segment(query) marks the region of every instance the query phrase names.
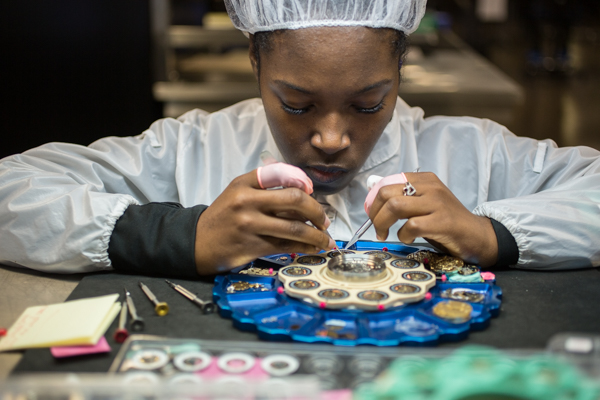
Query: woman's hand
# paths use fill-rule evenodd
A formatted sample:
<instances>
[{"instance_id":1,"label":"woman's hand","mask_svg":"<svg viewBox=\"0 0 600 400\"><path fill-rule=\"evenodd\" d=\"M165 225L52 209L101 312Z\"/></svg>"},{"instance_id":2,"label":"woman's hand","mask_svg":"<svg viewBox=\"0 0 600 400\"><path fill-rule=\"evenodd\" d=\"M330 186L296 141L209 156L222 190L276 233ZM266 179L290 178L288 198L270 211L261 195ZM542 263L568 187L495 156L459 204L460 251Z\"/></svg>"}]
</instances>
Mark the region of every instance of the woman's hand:
<instances>
[{"instance_id":1,"label":"woman's hand","mask_svg":"<svg viewBox=\"0 0 600 400\"><path fill-rule=\"evenodd\" d=\"M295 187L276 190L265 190L260 187L256 170L234 179L218 198L203 212L198 221L196 232L195 257L198 274L211 274L225 271L247 263L259 257L279 253L312 253L333 248L334 242L324 231L330 224L321 205L301 189ZM317 229L306 224L307 220L311 222Z\"/></svg>"},{"instance_id":2,"label":"woman's hand","mask_svg":"<svg viewBox=\"0 0 600 400\"><path fill-rule=\"evenodd\" d=\"M379 240L387 239L389 229L397 220L408 219L398 233L398 238L401 242L410 244L418 237L422 237L441 250L468 262L488 267L496 263L498 251L497 239L490 220L485 217L477 216L464 207L460 202L434 173L405 173L407 180L417 190L413 196L404 196L405 184L395 184L381 187L370 208L369 216L373 222Z\"/></svg>"}]
</instances>

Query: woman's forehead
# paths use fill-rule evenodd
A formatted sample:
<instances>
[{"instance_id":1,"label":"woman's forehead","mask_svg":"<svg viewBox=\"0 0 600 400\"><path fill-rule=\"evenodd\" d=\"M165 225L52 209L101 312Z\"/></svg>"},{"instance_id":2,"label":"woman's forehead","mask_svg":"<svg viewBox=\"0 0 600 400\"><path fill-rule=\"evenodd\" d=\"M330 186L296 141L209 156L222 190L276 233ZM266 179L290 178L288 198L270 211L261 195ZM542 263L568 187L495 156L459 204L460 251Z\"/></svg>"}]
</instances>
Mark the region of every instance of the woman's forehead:
<instances>
[{"instance_id":1,"label":"woman's forehead","mask_svg":"<svg viewBox=\"0 0 600 400\"><path fill-rule=\"evenodd\" d=\"M301 81L309 86L310 81L318 81L317 86L321 86L325 77L329 77L333 80L343 79L353 87L357 86L351 82L364 83L365 76L375 76L377 80L393 78L394 74L398 73L397 60L389 40L385 37L388 33L362 27L320 27L285 31L272 37L273 42L267 54L261 55L261 70L271 78L288 80L292 77L298 78L303 77Z\"/></svg>"},{"instance_id":2,"label":"woman's forehead","mask_svg":"<svg viewBox=\"0 0 600 400\"><path fill-rule=\"evenodd\" d=\"M326 45L334 42L339 44L360 45L371 45L384 46L389 45L393 37L393 30L389 29L376 29L360 26L334 26L330 27L315 27L277 31L277 35L273 35L273 44L280 46L284 49L289 49L288 45L292 43L310 46Z\"/></svg>"}]
</instances>

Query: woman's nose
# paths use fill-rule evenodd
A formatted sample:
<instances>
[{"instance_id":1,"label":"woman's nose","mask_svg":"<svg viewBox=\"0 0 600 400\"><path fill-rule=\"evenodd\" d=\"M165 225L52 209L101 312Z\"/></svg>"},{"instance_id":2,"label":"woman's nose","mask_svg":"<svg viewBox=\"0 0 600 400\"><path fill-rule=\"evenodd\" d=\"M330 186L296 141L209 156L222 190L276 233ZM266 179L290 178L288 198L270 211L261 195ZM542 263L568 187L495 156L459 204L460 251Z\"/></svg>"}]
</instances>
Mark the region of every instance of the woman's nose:
<instances>
[{"instance_id":1,"label":"woman's nose","mask_svg":"<svg viewBox=\"0 0 600 400\"><path fill-rule=\"evenodd\" d=\"M333 154L342 150L350 146L351 141L348 135L348 129L347 124L342 115L335 113L330 113L320 119L314 129L311 139L311 145L321 150L327 154Z\"/></svg>"}]
</instances>

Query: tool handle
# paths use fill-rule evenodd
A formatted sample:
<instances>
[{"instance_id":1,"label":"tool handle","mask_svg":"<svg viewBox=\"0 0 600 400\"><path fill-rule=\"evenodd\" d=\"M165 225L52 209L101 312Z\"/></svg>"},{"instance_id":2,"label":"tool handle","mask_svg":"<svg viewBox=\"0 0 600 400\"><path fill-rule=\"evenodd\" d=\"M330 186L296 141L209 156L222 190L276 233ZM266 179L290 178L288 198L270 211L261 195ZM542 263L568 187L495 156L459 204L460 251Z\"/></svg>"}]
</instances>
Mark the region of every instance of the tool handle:
<instances>
[{"instance_id":1,"label":"tool handle","mask_svg":"<svg viewBox=\"0 0 600 400\"><path fill-rule=\"evenodd\" d=\"M203 314L207 314L212 313L216 310L215 304L209 301L203 301L197 297L192 300L201 310Z\"/></svg>"},{"instance_id":2,"label":"tool handle","mask_svg":"<svg viewBox=\"0 0 600 400\"><path fill-rule=\"evenodd\" d=\"M114 340L118 343L122 343L126 340L129 335L128 331L125 329L117 329L114 334Z\"/></svg>"},{"instance_id":3,"label":"tool handle","mask_svg":"<svg viewBox=\"0 0 600 400\"><path fill-rule=\"evenodd\" d=\"M156 302L155 305L155 309L154 307L155 312L158 316L162 316L167 315L169 311L169 307L167 303L165 302Z\"/></svg>"},{"instance_id":4,"label":"tool handle","mask_svg":"<svg viewBox=\"0 0 600 400\"><path fill-rule=\"evenodd\" d=\"M139 332L143 330L145 326L145 324L142 318L137 317L137 318L132 319L131 324L130 322L132 331L137 332Z\"/></svg>"}]
</instances>

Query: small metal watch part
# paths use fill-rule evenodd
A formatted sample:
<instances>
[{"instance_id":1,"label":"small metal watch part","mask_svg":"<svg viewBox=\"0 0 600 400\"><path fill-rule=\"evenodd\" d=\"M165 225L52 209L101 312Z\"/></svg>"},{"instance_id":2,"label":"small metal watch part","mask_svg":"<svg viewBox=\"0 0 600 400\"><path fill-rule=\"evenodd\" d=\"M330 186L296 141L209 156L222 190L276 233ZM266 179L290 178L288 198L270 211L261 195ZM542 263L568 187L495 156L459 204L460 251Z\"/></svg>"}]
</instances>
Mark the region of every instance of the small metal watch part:
<instances>
[{"instance_id":1,"label":"small metal watch part","mask_svg":"<svg viewBox=\"0 0 600 400\"><path fill-rule=\"evenodd\" d=\"M375 290L366 290L368 291L359 292L357 296L361 299L363 300L370 301L375 301L375 302L387 299L390 296L386 293L381 291Z\"/></svg>"},{"instance_id":2,"label":"small metal watch part","mask_svg":"<svg viewBox=\"0 0 600 400\"><path fill-rule=\"evenodd\" d=\"M441 297L450 299L454 300L465 301L474 303L478 303L482 302L485 298L484 294L479 292L462 289L447 289L440 292Z\"/></svg>"},{"instance_id":3,"label":"small metal watch part","mask_svg":"<svg viewBox=\"0 0 600 400\"><path fill-rule=\"evenodd\" d=\"M250 289L257 289L261 291L265 291L269 290L262 284L256 283L250 283L246 281L235 281L237 282L232 282L227 288L227 292L229 293L233 293L237 292L246 291Z\"/></svg>"},{"instance_id":4,"label":"small metal watch part","mask_svg":"<svg viewBox=\"0 0 600 400\"><path fill-rule=\"evenodd\" d=\"M288 267L281 270L281 273L287 276L306 276L311 274L312 270L308 268L304 267L301 267L295 266L293 267Z\"/></svg>"},{"instance_id":5,"label":"small metal watch part","mask_svg":"<svg viewBox=\"0 0 600 400\"><path fill-rule=\"evenodd\" d=\"M339 251L330 251L327 255L329 258L338 257L342 256L346 254L355 254L355 251L343 249L338 252Z\"/></svg>"},{"instance_id":6,"label":"small metal watch part","mask_svg":"<svg viewBox=\"0 0 600 400\"><path fill-rule=\"evenodd\" d=\"M305 290L309 290L318 288L320 286L319 282L313 280L305 279L301 279L290 282L289 286L296 289Z\"/></svg>"},{"instance_id":7,"label":"small metal watch part","mask_svg":"<svg viewBox=\"0 0 600 400\"><path fill-rule=\"evenodd\" d=\"M395 284L390 287L390 290L397 293L402 294L410 294L419 292L421 290L418 286L409 284Z\"/></svg>"},{"instance_id":8,"label":"small metal watch part","mask_svg":"<svg viewBox=\"0 0 600 400\"><path fill-rule=\"evenodd\" d=\"M363 254L365 254L377 257L383 260L387 260L391 258L392 256L391 254L385 251L374 250L372 251L368 251Z\"/></svg>"},{"instance_id":9,"label":"small metal watch part","mask_svg":"<svg viewBox=\"0 0 600 400\"><path fill-rule=\"evenodd\" d=\"M394 260L390 263L393 267L401 269L412 269L416 268L420 266L420 263L417 261L409 259L397 259L395 260Z\"/></svg>"},{"instance_id":10,"label":"small metal watch part","mask_svg":"<svg viewBox=\"0 0 600 400\"><path fill-rule=\"evenodd\" d=\"M433 279L433 276L428 273L422 272L406 272L401 276L405 279L413 281L425 281Z\"/></svg>"},{"instance_id":11,"label":"small metal watch part","mask_svg":"<svg viewBox=\"0 0 600 400\"><path fill-rule=\"evenodd\" d=\"M454 323L462 323L467 321L470 319L473 309L471 305L467 303L451 300L443 301L438 303L434 306L432 310L433 314L444 319Z\"/></svg>"},{"instance_id":12,"label":"small metal watch part","mask_svg":"<svg viewBox=\"0 0 600 400\"><path fill-rule=\"evenodd\" d=\"M458 274L466 276L475 274L475 273L479 272L479 269L474 266L470 265L466 265L459 269L458 270Z\"/></svg>"},{"instance_id":13,"label":"small metal watch part","mask_svg":"<svg viewBox=\"0 0 600 400\"><path fill-rule=\"evenodd\" d=\"M277 275L278 272L276 270L264 268L254 267L250 267L243 270L239 271L239 274L255 275L260 276L273 276Z\"/></svg>"},{"instance_id":14,"label":"small metal watch part","mask_svg":"<svg viewBox=\"0 0 600 400\"><path fill-rule=\"evenodd\" d=\"M349 296L349 294L347 291L339 289L326 289L318 293L319 296L326 299L333 300L343 299Z\"/></svg>"},{"instance_id":15,"label":"small metal watch part","mask_svg":"<svg viewBox=\"0 0 600 400\"><path fill-rule=\"evenodd\" d=\"M326 262L326 258L321 256L315 255L308 255L306 256L302 256L297 258L295 261L300 264L307 265L320 265Z\"/></svg>"}]
</instances>

